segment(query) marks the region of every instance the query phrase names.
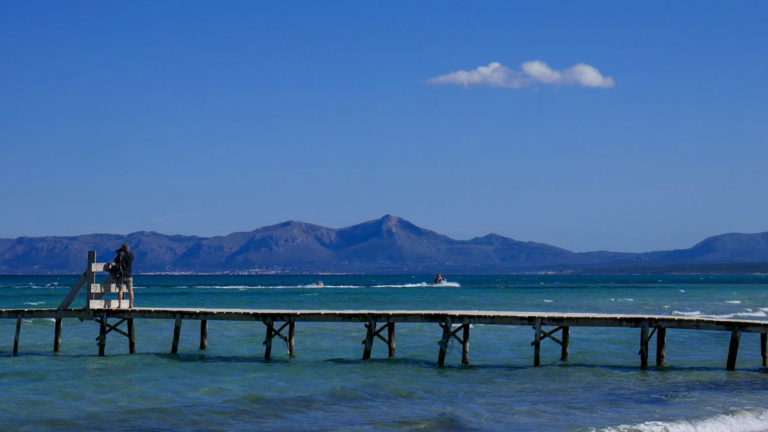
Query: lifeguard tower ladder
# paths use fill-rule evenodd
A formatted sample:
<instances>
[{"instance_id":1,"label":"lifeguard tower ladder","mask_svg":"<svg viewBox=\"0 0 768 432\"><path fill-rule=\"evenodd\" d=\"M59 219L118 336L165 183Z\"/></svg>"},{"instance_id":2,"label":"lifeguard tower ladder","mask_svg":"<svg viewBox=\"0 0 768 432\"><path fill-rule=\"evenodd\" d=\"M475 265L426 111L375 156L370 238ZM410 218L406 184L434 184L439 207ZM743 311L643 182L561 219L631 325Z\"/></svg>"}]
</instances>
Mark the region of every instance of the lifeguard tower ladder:
<instances>
[{"instance_id":1,"label":"lifeguard tower ladder","mask_svg":"<svg viewBox=\"0 0 768 432\"><path fill-rule=\"evenodd\" d=\"M97 339L99 346L99 355L103 357L106 340L106 334L114 330L129 339L129 353L135 353L135 332L132 318L125 318L119 319L114 323L108 323L107 310L129 309L129 299L125 299L121 302L117 299L104 299L105 294L119 293L117 284L113 282L109 284L96 282L96 274L108 272L110 263L102 263L96 262L96 252L91 250L88 254L88 264L82 275L58 307L58 310L67 309L77 297L84 286L86 287L86 301L84 309L91 311L90 318L100 324L100 332ZM117 327L127 321L127 332Z\"/></svg>"}]
</instances>

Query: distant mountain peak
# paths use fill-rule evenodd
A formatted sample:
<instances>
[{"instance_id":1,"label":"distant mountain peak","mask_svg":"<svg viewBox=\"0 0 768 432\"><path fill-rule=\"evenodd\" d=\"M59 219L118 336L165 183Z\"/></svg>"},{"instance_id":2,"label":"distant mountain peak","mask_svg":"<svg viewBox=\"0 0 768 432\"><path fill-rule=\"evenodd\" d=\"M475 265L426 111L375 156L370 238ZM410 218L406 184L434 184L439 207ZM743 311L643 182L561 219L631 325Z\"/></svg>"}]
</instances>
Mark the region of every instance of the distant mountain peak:
<instances>
[{"instance_id":1,"label":"distant mountain peak","mask_svg":"<svg viewBox=\"0 0 768 432\"><path fill-rule=\"evenodd\" d=\"M114 250L127 238L136 256L135 268L139 273L154 272L252 272L304 273L323 272L383 273L493 273L627 269L684 268L679 265L715 263L764 263L763 268L768 268L768 233L750 234L733 233L710 237L688 249L642 253L587 252L578 253L541 243L518 241L493 233L467 240L458 240L418 226L398 216L387 214L382 217L344 228L336 229L294 220L290 220L251 231L212 237L167 235L151 231L138 231L127 235L109 234L92 234L62 237L20 237L16 239L0 239L0 274L81 273L88 250L95 250L99 258L108 259L114 256Z\"/></svg>"},{"instance_id":2,"label":"distant mountain peak","mask_svg":"<svg viewBox=\"0 0 768 432\"><path fill-rule=\"evenodd\" d=\"M391 225L398 224L404 221L402 218L389 214L382 216L379 220L382 224L386 224Z\"/></svg>"},{"instance_id":3,"label":"distant mountain peak","mask_svg":"<svg viewBox=\"0 0 768 432\"><path fill-rule=\"evenodd\" d=\"M277 225L277 226L282 227L300 226L304 226L307 225L306 223L294 220L289 220L284 222Z\"/></svg>"}]
</instances>

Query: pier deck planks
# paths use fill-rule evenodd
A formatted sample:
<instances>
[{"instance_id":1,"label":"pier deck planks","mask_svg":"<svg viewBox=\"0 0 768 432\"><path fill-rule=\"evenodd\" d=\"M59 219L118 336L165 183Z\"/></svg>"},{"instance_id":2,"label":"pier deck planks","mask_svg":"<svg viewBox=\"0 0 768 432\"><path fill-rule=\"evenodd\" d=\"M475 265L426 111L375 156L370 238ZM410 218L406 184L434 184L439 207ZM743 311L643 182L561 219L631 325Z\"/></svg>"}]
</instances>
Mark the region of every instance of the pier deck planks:
<instances>
[{"instance_id":1,"label":"pier deck planks","mask_svg":"<svg viewBox=\"0 0 768 432\"><path fill-rule=\"evenodd\" d=\"M289 318L296 322L358 322L367 323L371 321L406 323L443 323L448 317L453 324L529 325L533 326L539 318L542 326L621 327L642 327L646 322L649 327L730 331L737 328L743 332L768 333L768 321L725 319L660 315L519 312L499 311L434 310L428 311L406 310L292 310L270 309L218 309L196 308L134 308L129 310L105 309L101 310L32 308L28 309L0 309L0 319L33 318L76 318L89 319L96 314L104 313L109 317L122 318L169 319L175 320L178 316L184 319L237 321L262 321L266 319L286 322Z\"/></svg>"}]
</instances>

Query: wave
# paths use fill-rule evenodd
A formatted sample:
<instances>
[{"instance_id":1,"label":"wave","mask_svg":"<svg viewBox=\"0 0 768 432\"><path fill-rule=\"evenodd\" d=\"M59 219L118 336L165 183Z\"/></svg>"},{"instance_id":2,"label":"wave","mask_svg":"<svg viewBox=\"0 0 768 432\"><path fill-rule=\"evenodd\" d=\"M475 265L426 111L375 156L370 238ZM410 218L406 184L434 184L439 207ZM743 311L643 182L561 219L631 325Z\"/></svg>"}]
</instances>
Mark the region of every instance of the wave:
<instances>
[{"instance_id":1,"label":"wave","mask_svg":"<svg viewBox=\"0 0 768 432\"><path fill-rule=\"evenodd\" d=\"M22 304L26 305L30 305L34 306L38 305L43 304L46 302L44 301L41 301L37 302L25 302Z\"/></svg>"},{"instance_id":2,"label":"wave","mask_svg":"<svg viewBox=\"0 0 768 432\"><path fill-rule=\"evenodd\" d=\"M758 432L768 430L768 410L760 409L751 409L747 410L735 410L728 413L709 417L669 421L651 421L633 425L623 425L605 428L599 431L610 432L716 432L728 431L733 432ZM598 431L596 428L591 431Z\"/></svg>"},{"instance_id":3,"label":"wave","mask_svg":"<svg viewBox=\"0 0 768 432\"><path fill-rule=\"evenodd\" d=\"M744 318L763 318L768 317L767 312L762 310L755 312L740 312L725 314L703 314L699 311L678 311L676 310L672 312L672 315L676 315L690 317L706 318L721 319Z\"/></svg>"},{"instance_id":4,"label":"wave","mask_svg":"<svg viewBox=\"0 0 768 432\"><path fill-rule=\"evenodd\" d=\"M688 312L684 311L680 311L674 310L671 315L688 316L693 316L697 317L702 315L700 311L690 311Z\"/></svg>"},{"instance_id":5,"label":"wave","mask_svg":"<svg viewBox=\"0 0 768 432\"><path fill-rule=\"evenodd\" d=\"M401 284L390 284L374 285L373 288L404 288L427 287L453 287L457 288L461 286L458 282L444 282L435 284L426 282L415 283Z\"/></svg>"},{"instance_id":6,"label":"wave","mask_svg":"<svg viewBox=\"0 0 768 432\"><path fill-rule=\"evenodd\" d=\"M765 311L759 311L757 312L740 312L728 314L716 315L710 315L705 317L718 318L747 318L751 317L756 318L763 318L768 316Z\"/></svg>"},{"instance_id":7,"label":"wave","mask_svg":"<svg viewBox=\"0 0 768 432\"><path fill-rule=\"evenodd\" d=\"M298 289L311 288L315 289L332 288L362 288L362 286L354 285L325 285L319 286L315 284L308 284L306 285L286 285L266 286L256 285L258 286L242 285L212 285L198 286L195 288L208 289L228 289L237 290L260 289Z\"/></svg>"},{"instance_id":8,"label":"wave","mask_svg":"<svg viewBox=\"0 0 768 432\"><path fill-rule=\"evenodd\" d=\"M725 303L732 304L739 304L742 302L739 300L726 300Z\"/></svg>"}]
</instances>

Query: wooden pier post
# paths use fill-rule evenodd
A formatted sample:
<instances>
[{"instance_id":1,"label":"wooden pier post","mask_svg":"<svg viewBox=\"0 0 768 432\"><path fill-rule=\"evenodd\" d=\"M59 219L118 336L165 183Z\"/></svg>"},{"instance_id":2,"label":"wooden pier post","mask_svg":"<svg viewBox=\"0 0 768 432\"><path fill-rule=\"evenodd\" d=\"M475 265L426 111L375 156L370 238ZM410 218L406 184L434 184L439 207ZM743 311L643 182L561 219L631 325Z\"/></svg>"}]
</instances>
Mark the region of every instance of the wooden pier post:
<instances>
[{"instance_id":1,"label":"wooden pier post","mask_svg":"<svg viewBox=\"0 0 768 432\"><path fill-rule=\"evenodd\" d=\"M129 353L134 355L135 351L135 335L134 318L128 318L127 321L128 340L129 346Z\"/></svg>"},{"instance_id":2,"label":"wooden pier post","mask_svg":"<svg viewBox=\"0 0 768 432\"><path fill-rule=\"evenodd\" d=\"M271 358L272 340L274 336L274 332L273 321L271 318L267 318L263 321L266 327L266 338L263 344L265 346L265 350L264 355L265 361L269 361Z\"/></svg>"},{"instance_id":3,"label":"wooden pier post","mask_svg":"<svg viewBox=\"0 0 768 432\"><path fill-rule=\"evenodd\" d=\"M666 327L657 327L656 336L657 347L656 348L656 366L661 367L665 366L666 362Z\"/></svg>"},{"instance_id":4,"label":"wooden pier post","mask_svg":"<svg viewBox=\"0 0 768 432\"><path fill-rule=\"evenodd\" d=\"M645 320L641 325L640 348L639 352L641 363L641 368L646 370L648 366L649 338L649 323Z\"/></svg>"},{"instance_id":5,"label":"wooden pier post","mask_svg":"<svg viewBox=\"0 0 768 432\"><path fill-rule=\"evenodd\" d=\"M463 327L462 348L462 365L469 365L469 345L470 327L470 323L465 323Z\"/></svg>"},{"instance_id":6,"label":"wooden pier post","mask_svg":"<svg viewBox=\"0 0 768 432\"><path fill-rule=\"evenodd\" d=\"M173 339L172 344L171 353L175 355L178 351L178 348L182 323L182 319L180 315L177 315L175 319Z\"/></svg>"},{"instance_id":7,"label":"wooden pier post","mask_svg":"<svg viewBox=\"0 0 768 432\"><path fill-rule=\"evenodd\" d=\"M207 320L200 320L200 340L199 349L202 350L206 350L207 348L207 337L208 339L207 332Z\"/></svg>"},{"instance_id":8,"label":"wooden pier post","mask_svg":"<svg viewBox=\"0 0 768 432\"><path fill-rule=\"evenodd\" d=\"M540 365L540 356L541 334L541 327L542 323L540 318L536 318L535 324L534 328L535 330L534 347L534 357L533 366L536 367Z\"/></svg>"},{"instance_id":9,"label":"wooden pier post","mask_svg":"<svg viewBox=\"0 0 768 432\"><path fill-rule=\"evenodd\" d=\"M767 347L768 337L768 333L761 333L760 336L761 347L760 349L762 360L762 366L764 367L768 366L768 356Z\"/></svg>"},{"instance_id":10,"label":"wooden pier post","mask_svg":"<svg viewBox=\"0 0 768 432\"><path fill-rule=\"evenodd\" d=\"M62 318L56 318L55 321L54 341L53 352L57 353L60 351L62 339Z\"/></svg>"},{"instance_id":11,"label":"wooden pier post","mask_svg":"<svg viewBox=\"0 0 768 432\"><path fill-rule=\"evenodd\" d=\"M22 319L20 316L17 319L15 331L14 343L13 350L13 355L16 356L18 355L18 349Z\"/></svg>"},{"instance_id":12,"label":"wooden pier post","mask_svg":"<svg viewBox=\"0 0 768 432\"><path fill-rule=\"evenodd\" d=\"M446 317L446 320L442 323L440 325L443 329L442 337L439 343L438 366L444 366L448 343L452 336L451 325L451 319Z\"/></svg>"},{"instance_id":13,"label":"wooden pier post","mask_svg":"<svg viewBox=\"0 0 768 432\"><path fill-rule=\"evenodd\" d=\"M737 328L732 330L730 339L729 350L726 369L729 371L734 371L736 363L739 345L742 330Z\"/></svg>"},{"instance_id":14,"label":"wooden pier post","mask_svg":"<svg viewBox=\"0 0 768 432\"><path fill-rule=\"evenodd\" d=\"M295 321L292 317L289 322L288 348L289 358L294 358L295 354Z\"/></svg>"},{"instance_id":15,"label":"wooden pier post","mask_svg":"<svg viewBox=\"0 0 768 432\"><path fill-rule=\"evenodd\" d=\"M395 358L396 356L395 330L395 323L390 321L387 325L387 333L388 355L389 358Z\"/></svg>"},{"instance_id":16,"label":"wooden pier post","mask_svg":"<svg viewBox=\"0 0 768 432\"><path fill-rule=\"evenodd\" d=\"M366 336L363 342L364 346L364 350L362 358L363 360L367 360L370 358L373 344L373 340L375 336L377 322L374 320L370 320L366 325L365 323L366 331Z\"/></svg>"},{"instance_id":17,"label":"wooden pier post","mask_svg":"<svg viewBox=\"0 0 768 432\"><path fill-rule=\"evenodd\" d=\"M562 331L561 354L560 361L568 361L569 357L569 345L570 341L569 330L569 326L563 326L561 331Z\"/></svg>"},{"instance_id":18,"label":"wooden pier post","mask_svg":"<svg viewBox=\"0 0 768 432\"><path fill-rule=\"evenodd\" d=\"M98 343L99 347L99 356L102 357L105 355L106 333L106 316L103 312L100 316L100 321L99 339Z\"/></svg>"}]
</instances>

